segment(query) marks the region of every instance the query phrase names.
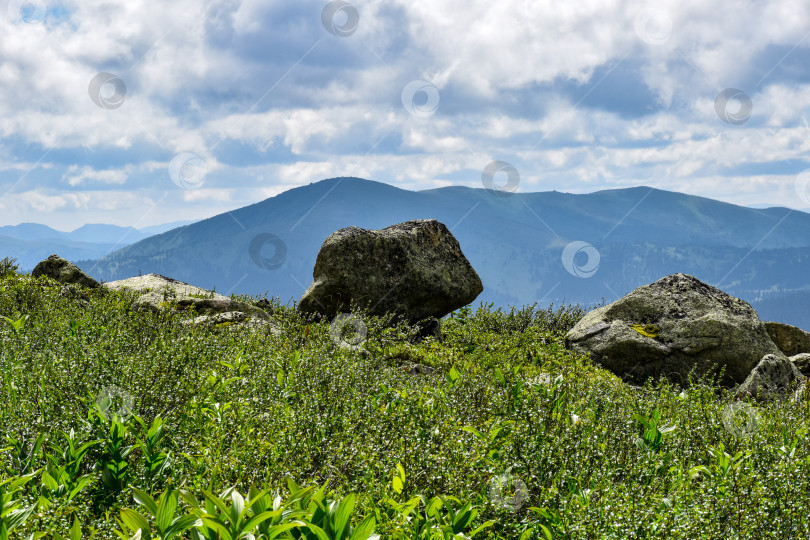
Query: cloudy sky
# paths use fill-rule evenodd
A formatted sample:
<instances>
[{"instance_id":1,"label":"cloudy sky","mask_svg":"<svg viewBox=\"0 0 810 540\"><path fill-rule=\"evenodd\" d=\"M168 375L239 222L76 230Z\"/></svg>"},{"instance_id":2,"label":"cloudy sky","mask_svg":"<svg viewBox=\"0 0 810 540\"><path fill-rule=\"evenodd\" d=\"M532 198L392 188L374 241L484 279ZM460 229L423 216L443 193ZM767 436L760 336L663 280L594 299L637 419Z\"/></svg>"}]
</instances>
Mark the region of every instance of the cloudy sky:
<instances>
[{"instance_id":1,"label":"cloudy sky","mask_svg":"<svg viewBox=\"0 0 810 540\"><path fill-rule=\"evenodd\" d=\"M199 219L256 202L291 188L334 176L359 176L414 190L458 184L481 188L483 171L493 160L511 164L519 174L518 190L583 192L642 185L711 197L739 204L810 208L810 4L804 0L633 1L585 0L576 2L463 0L411 1L136 0L114 1L0 0L0 213L0 226L34 221L67 231L89 222L144 226L186 219ZM495 186L508 180L503 171L495 175Z\"/></svg>"}]
</instances>

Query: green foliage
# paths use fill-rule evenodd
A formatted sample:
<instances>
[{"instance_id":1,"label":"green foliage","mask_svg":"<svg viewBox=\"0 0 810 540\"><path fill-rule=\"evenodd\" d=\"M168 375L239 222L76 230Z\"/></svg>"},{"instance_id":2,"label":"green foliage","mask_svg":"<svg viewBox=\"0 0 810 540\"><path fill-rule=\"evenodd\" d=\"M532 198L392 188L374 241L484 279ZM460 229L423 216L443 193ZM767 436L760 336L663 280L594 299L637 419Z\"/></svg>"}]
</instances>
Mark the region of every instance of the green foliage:
<instances>
[{"instance_id":1,"label":"green foliage","mask_svg":"<svg viewBox=\"0 0 810 540\"><path fill-rule=\"evenodd\" d=\"M663 442L663 435L675 430L675 426L664 426L660 427L661 415L659 410L653 410L649 417L636 414L632 417L642 426L642 431L641 436L636 439L636 443L639 448L653 452L658 452Z\"/></svg>"},{"instance_id":2,"label":"green foliage","mask_svg":"<svg viewBox=\"0 0 810 540\"><path fill-rule=\"evenodd\" d=\"M17 477L13 477L0 482L0 540L7 540L13 536L10 534L20 527L28 520L35 509L36 505L31 505L24 508L22 500L17 498L23 488L35 475L34 473Z\"/></svg>"},{"instance_id":3,"label":"green foliage","mask_svg":"<svg viewBox=\"0 0 810 540\"><path fill-rule=\"evenodd\" d=\"M191 528L202 525L202 521L198 516L181 513L177 516L178 506L178 490L169 485L156 502L148 493L133 487L134 498L145 510L149 518L133 509L125 508L120 511L120 523L123 528L133 533L133 537L139 536L142 540L151 540L153 527L150 517L154 524L155 537L160 540L171 540ZM122 531L116 531L119 537L126 540L130 538L129 534Z\"/></svg>"},{"instance_id":4,"label":"green foliage","mask_svg":"<svg viewBox=\"0 0 810 540\"><path fill-rule=\"evenodd\" d=\"M0 318L7 323L15 335L15 336L23 330L30 317L31 316L27 314L15 319L1 315L0 314Z\"/></svg>"},{"instance_id":5,"label":"green foliage","mask_svg":"<svg viewBox=\"0 0 810 540\"><path fill-rule=\"evenodd\" d=\"M577 306L497 310L485 305L460 309L442 321L441 339L416 339L419 328L358 312L366 333L359 347L341 346L330 333L330 321L316 321L276 302L270 311L280 332L232 325L218 330L185 324L194 313L131 311L132 294L83 289L87 304L63 297L59 284L14 273L0 280L0 473L6 536L25 538L278 538L282 539L423 538L800 538L810 536L810 518L801 505L810 489L810 445L806 444L810 398L737 405L712 379L692 380L686 389L661 380L630 388L586 357L565 349L564 336L584 312Z\"/></svg>"},{"instance_id":6,"label":"green foliage","mask_svg":"<svg viewBox=\"0 0 810 540\"><path fill-rule=\"evenodd\" d=\"M4 257L3 259L0 259L0 278L8 276L15 274L19 271L19 265L16 259L8 257Z\"/></svg>"},{"instance_id":7,"label":"green foliage","mask_svg":"<svg viewBox=\"0 0 810 540\"><path fill-rule=\"evenodd\" d=\"M75 432L71 429L69 433L60 432L64 440L61 444L56 440L50 443L51 452L46 455L47 464L41 476L40 505L46 507L57 502L63 498L70 502L84 489L97 478L91 474L84 474L83 461L87 454L101 442L93 440L82 443L78 442Z\"/></svg>"}]
</instances>

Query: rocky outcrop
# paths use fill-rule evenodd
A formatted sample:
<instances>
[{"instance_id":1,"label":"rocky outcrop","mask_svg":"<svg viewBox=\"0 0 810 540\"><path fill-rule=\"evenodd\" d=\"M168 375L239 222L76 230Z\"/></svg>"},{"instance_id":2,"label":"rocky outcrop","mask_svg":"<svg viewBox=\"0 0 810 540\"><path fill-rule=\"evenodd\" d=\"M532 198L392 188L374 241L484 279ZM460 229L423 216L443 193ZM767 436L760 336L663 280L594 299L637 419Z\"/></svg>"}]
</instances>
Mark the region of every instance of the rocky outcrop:
<instances>
[{"instance_id":1,"label":"rocky outcrop","mask_svg":"<svg viewBox=\"0 0 810 540\"><path fill-rule=\"evenodd\" d=\"M771 339L776 345L785 355L791 357L803 353L810 353L810 333L791 325L775 322L765 322L764 326Z\"/></svg>"},{"instance_id":2,"label":"rocky outcrop","mask_svg":"<svg viewBox=\"0 0 810 540\"><path fill-rule=\"evenodd\" d=\"M759 399L767 399L785 394L805 379L803 375L790 359L782 355L768 354L757 364L746 379L738 388L735 394L739 397L748 396Z\"/></svg>"},{"instance_id":3,"label":"rocky outcrop","mask_svg":"<svg viewBox=\"0 0 810 540\"><path fill-rule=\"evenodd\" d=\"M302 313L315 314L331 319L340 313L349 311L354 304L368 309L370 314L379 315L392 312L412 323L431 317L439 318L471 302L484 290L480 278L462 252L458 242L445 225L435 220L413 220L378 230L368 230L356 227L340 229L325 240L318 254L313 273L314 280L301 299L298 308Z\"/></svg>"},{"instance_id":4,"label":"rocky outcrop","mask_svg":"<svg viewBox=\"0 0 810 540\"><path fill-rule=\"evenodd\" d=\"M37 264L32 273L33 277L47 276L62 284L69 285L78 285L90 288L97 288L101 285L71 262L64 259L54 254Z\"/></svg>"},{"instance_id":5,"label":"rocky outcrop","mask_svg":"<svg viewBox=\"0 0 810 540\"><path fill-rule=\"evenodd\" d=\"M223 295L156 274L149 274L103 284L110 290L135 292L140 294L133 303L133 309L164 310L193 313L198 316L191 320L200 323L208 322L215 324L243 322L250 318L269 319L268 313L261 309L248 303L234 300Z\"/></svg>"},{"instance_id":6,"label":"rocky outcrop","mask_svg":"<svg viewBox=\"0 0 810 540\"><path fill-rule=\"evenodd\" d=\"M679 384L686 384L691 370L698 376L724 368L722 384L731 387L744 382L763 357L769 354L785 357L770 338L754 309L747 303L688 275L674 274L636 289L616 302L589 312L566 336L567 346L576 351L590 354L592 359L629 382L641 382L650 377L657 378L663 376Z\"/></svg>"},{"instance_id":7,"label":"rocky outcrop","mask_svg":"<svg viewBox=\"0 0 810 540\"><path fill-rule=\"evenodd\" d=\"M810 376L810 353L801 353L790 357L791 362L798 368L800 372L806 376Z\"/></svg>"}]
</instances>

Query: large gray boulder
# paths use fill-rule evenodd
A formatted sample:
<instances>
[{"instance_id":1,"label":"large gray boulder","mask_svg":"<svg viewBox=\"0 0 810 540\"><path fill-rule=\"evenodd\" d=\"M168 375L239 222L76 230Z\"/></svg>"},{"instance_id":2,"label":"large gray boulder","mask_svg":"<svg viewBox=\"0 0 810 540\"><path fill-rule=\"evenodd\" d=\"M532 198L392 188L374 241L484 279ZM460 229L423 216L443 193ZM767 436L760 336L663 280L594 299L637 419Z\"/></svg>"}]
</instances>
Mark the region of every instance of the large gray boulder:
<instances>
[{"instance_id":1,"label":"large gray boulder","mask_svg":"<svg viewBox=\"0 0 810 540\"><path fill-rule=\"evenodd\" d=\"M412 323L430 317L440 318L454 310L470 303L484 290L480 278L462 252L459 243L444 224L432 219L408 221L378 230L368 230L356 227L340 229L326 239L318 254L313 273L314 280L301 299L298 308L302 313L317 314L332 319L340 313L349 311L351 303L367 308L371 314L381 315L391 311Z\"/></svg>"},{"instance_id":2,"label":"large gray boulder","mask_svg":"<svg viewBox=\"0 0 810 540\"><path fill-rule=\"evenodd\" d=\"M149 274L103 284L107 289L119 291L128 291L140 293L133 305L133 309L143 309L161 311L192 312L199 316L215 316L230 312L238 312L246 317L254 317L266 320L270 316L263 310L245 302L237 301L223 295L157 274ZM204 318L198 321L203 322Z\"/></svg>"},{"instance_id":3,"label":"large gray boulder","mask_svg":"<svg viewBox=\"0 0 810 540\"><path fill-rule=\"evenodd\" d=\"M810 333L791 325L777 322L764 322L765 328L771 339L782 352L787 356L794 356L803 353L810 353Z\"/></svg>"},{"instance_id":4,"label":"large gray boulder","mask_svg":"<svg viewBox=\"0 0 810 540\"><path fill-rule=\"evenodd\" d=\"M742 384L738 388L735 394L739 397L748 396L759 399L770 399L785 394L803 381L805 377L789 358L781 355L768 354L762 358Z\"/></svg>"},{"instance_id":5,"label":"large gray boulder","mask_svg":"<svg viewBox=\"0 0 810 540\"><path fill-rule=\"evenodd\" d=\"M37 264L32 272L32 277L46 276L66 285L78 285L90 288L97 288L101 285L72 263L53 253L46 259Z\"/></svg>"},{"instance_id":6,"label":"large gray boulder","mask_svg":"<svg viewBox=\"0 0 810 540\"><path fill-rule=\"evenodd\" d=\"M663 376L679 384L687 384L689 372L694 369L697 376L710 372L717 366L725 369L721 383L729 387L742 383L765 355L784 356L769 337L755 310L747 303L705 283L692 276L678 273L638 288L616 302L589 312L566 336L566 343L572 350L590 354L592 359L629 382L641 382L650 377L656 378Z\"/></svg>"}]
</instances>

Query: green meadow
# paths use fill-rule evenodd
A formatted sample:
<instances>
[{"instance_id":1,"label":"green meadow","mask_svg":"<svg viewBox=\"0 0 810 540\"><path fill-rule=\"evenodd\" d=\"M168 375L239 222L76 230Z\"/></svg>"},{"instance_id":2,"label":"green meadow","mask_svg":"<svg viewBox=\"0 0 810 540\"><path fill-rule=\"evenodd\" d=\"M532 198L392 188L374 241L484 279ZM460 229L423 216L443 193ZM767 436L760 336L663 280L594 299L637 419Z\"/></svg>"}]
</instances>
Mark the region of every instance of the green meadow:
<instances>
[{"instance_id":1,"label":"green meadow","mask_svg":"<svg viewBox=\"0 0 810 540\"><path fill-rule=\"evenodd\" d=\"M584 356L565 350L564 335L586 311L580 306L523 307L505 310L483 305L458 310L442 321L442 339L417 339L418 328L356 311L354 323L340 329L275 302L272 316L279 330L186 325L192 314L131 311L132 295L93 289L65 295L59 283L16 273L12 260L0 266L0 538L199 539L421 539L704 538L810 538L810 447L807 443L808 400L738 403L712 379L693 379L687 389L662 380L632 388Z\"/></svg>"}]
</instances>

